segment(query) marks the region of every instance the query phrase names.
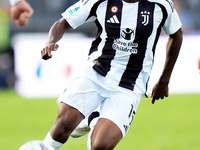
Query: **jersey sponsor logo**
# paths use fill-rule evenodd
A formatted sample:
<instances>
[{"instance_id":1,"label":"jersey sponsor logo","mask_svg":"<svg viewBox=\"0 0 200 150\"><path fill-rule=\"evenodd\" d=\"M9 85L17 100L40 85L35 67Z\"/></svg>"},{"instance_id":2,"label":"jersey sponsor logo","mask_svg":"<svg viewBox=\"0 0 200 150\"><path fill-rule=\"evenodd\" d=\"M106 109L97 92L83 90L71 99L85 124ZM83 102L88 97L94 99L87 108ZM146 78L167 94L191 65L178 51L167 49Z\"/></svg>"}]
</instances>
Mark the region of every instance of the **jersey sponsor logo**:
<instances>
[{"instance_id":1,"label":"jersey sponsor logo","mask_svg":"<svg viewBox=\"0 0 200 150\"><path fill-rule=\"evenodd\" d=\"M78 6L68 11L69 14L72 15L81 8L79 7L81 6Z\"/></svg>"},{"instance_id":2,"label":"jersey sponsor logo","mask_svg":"<svg viewBox=\"0 0 200 150\"><path fill-rule=\"evenodd\" d=\"M116 13L118 11L118 7L117 6L113 6L111 9L112 14L113 13Z\"/></svg>"},{"instance_id":3,"label":"jersey sponsor logo","mask_svg":"<svg viewBox=\"0 0 200 150\"><path fill-rule=\"evenodd\" d=\"M109 20L108 18L107 23L115 23L119 24L119 21L116 15L112 16Z\"/></svg>"},{"instance_id":4,"label":"jersey sponsor logo","mask_svg":"<svg viewBox=\"0 0 200 150\"><path fill-rule=\"evenodd\" d=\"M138 50L137 51L138 43L133 43L133 41L129 42L131 41L119 40L121 39L115 39L112 45L112 47L114 50L126 52L133 54L137 54Z\"/></svg>"},{"instance_id":5,"label":"jersey sponsor logo","mask_svg":"<svg viewBox=\"0 0 200 150\"><path fill-rule=\"evenodd\" d=\"M148 25L149 21L150 12L144 11L142 11L141 14L143 18L143 22L141 23L145 26Z\"/></svg>"},{"instance_id":6,"label":"jersey sponsor logo","mask_svg":"<svg viewBox=\"0 0 200 150\"><path fill-rule=\"evenodd\" d=\"M121 35L124 39L129 40L133 39L134 32L135 31L129 28L125 28L127 29L122 30Z\"/></svg>"}]
</instances>

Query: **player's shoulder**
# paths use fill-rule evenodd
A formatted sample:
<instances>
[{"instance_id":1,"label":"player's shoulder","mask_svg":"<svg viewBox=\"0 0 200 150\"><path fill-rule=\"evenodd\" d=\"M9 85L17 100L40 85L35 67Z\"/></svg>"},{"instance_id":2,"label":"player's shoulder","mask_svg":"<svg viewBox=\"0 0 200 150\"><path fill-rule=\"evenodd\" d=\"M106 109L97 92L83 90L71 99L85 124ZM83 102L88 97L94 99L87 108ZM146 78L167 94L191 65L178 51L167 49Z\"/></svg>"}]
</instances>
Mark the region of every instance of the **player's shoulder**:
<instances>
[{"instance_id":1,"label":"player's shoulder","mask_svg":"<svg viewBox=\"0 0 200 150\"><path fill-rule=\"evenodd\" d=\"M79 1L85 4L89 2L91 3L92 2L93 3L106 1L108 0L81 0Z\"/></svg>"},{"instance_id":2,"label":"player's shoulder","mask_svg":"<svg viewBox=\"0 0 200 150\"><path fill-rule=\"evenodd\" d=\"M172 0L148 0L146 1L153 2L165 5L171 3L173 3Z\"/></svg>"},{"instance_id":3,"label":"player's shoulder","mask_svg":"<svg viewBox=\"0 0 200 150\"><path fill-rule=\"evenodd\" d=\"M108 0L81 0L78 2L81 2L83 6L84 5L94 5L102 3L103 2Z\"/></svg>"},{"instance_id":4,"label":"player's shoulder","mask_svg":"<svg viewBox=\"0 0 200 150\"><path fill-rule=\"evenodd\" d=\"M168 10L169 11L173 11L174 9L174 5L172 0L147 0L147 1L158 4L161 6L162 6Z\"/></svg>"}]
</instances>

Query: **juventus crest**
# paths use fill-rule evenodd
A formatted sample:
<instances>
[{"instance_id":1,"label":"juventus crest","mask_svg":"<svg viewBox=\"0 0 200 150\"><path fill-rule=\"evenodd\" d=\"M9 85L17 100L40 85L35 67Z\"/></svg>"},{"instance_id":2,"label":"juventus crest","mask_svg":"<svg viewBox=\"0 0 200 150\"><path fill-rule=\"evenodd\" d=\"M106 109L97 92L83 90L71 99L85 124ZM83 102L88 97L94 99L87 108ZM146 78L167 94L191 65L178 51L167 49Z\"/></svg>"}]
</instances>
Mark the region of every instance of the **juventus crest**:
<instances>
[{"instance_id":1,"label":"juventus crest","mask_svg":"<svg viewBox=\"0 0 200 150\"><path fill-rule=\"evenodd\" d=\"M141 14L143 18L143 21L142 23L145 27L149 22L149 18L150 12L144 11L142 11Z\"/></svg>"}]
</instances>

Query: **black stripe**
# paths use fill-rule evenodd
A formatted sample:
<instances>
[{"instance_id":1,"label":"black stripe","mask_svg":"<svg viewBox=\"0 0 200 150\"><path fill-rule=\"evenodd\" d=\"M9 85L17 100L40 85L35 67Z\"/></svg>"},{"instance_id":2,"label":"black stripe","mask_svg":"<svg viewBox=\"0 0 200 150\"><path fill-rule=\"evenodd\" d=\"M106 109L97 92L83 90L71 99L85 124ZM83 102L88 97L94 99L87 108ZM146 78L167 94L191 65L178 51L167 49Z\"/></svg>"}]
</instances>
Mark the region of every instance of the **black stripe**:
<instances>
[{"instance_id":1,"label":"black stripe","mask_svg":"<svg viewBox=\"0 0 200 150\"><path fill-rule=\"evenodd\" d=\"M97 48L99 44L101 41L100 35L102 32L102 28L99 22L97 21L99 20L95 20L96 25L98 29L97 35L95 40L93 41L88 55L90 55L92 52L97 51ZM91 9L90 13L87 19L86 19L87 21L90 17L95 16L95 17L97 16L96 11L98 7L101 3L105 1L106 0L100 0L96 2Z\"/></svg>"},{"instance_id":2,"label":"black stripe","mask_svg":"<svg viewBox=\"0 0 200 150\"><path fill-rule=\"evenodd\" d=\"M131 54L130 58L125 71L122 76L119 86L132 90L134 89L134 86L137 78L142 69L143 62L145 55L147 43L147 41L152 32L153 28L153 19L155 4L147 1L145 0L143 0L139 2L139 3L137 23L134 43L138 43L137 54ZM147 25L142 24L143 20L144 22L144 17L142 17L142 11L143 13L150 12L149 17L149 21Z\"/></svg>"},{"instance_id":3,"label":"black stripe","mask_svg":"<svg viewBox=\"0 0 200 150\"><path fill-rule=\"evenodd\" d=\"M167 16L167 11L165 7L162 5L158 3L155 3L161 8L163 15L163 16L160 26L158 27L155 40L152 51L153 51L153 57L155 55L155 51L158 40L160 35L162 25L163 27L164 25L166 20L168 15Z\"/></svg>"},{"instance_id":4,"label":"black stripe","mask_svg":"<svg viewBox=\"0 0 200 150\"><path fill-rule=\"evenodd\" d=\"M109 23L106 21L111 19L109 18L111 18L115 15L116 15L119 21L120 22L121 22L122 2L121 0L108 0L108 4L106 13L105 22L105 27L108 38L113 40L115 38L119 38L120 36L120 23ZM113 6L116 6L118 9L119 10L115 13L114 14L111 10Z\"/></svg>"},{"instance_id":5,"label":"black stripe","mask_svg":"<svg viewBox=\"0 0 200 150\"><path fill-rule=\"evenodd\" d=\"M106 0L100 0L96 2L91 9L90 13L86 20L87 20L92 16L97 16L96 11L99 5L100 4Z\"/></svg>"},{"instance_id":6,"label":"black stripe","mask_svg":"<svg viewBox=\"0 0 200 150\"><path fill-rule=\"evenodd\" d=\"M162 5L158 3L156 3L161 9L163 14L163 18L161 24L161 26L164 26L166 20L168 16L168 14L166 8Z\"/></svg>"},{"instance_id":7,"label":"black stripe","mask_svg":"<svg viewBox=\"0 0 200 150\"><path fill-rule=\"evenodd\" d=\"M148 95L146 94L148 87L148 81L149 83L150 76L149 76L146 83L146 87L144 95L144 97L148 98Z\"/></svg>"},{"instance_id":8,"label":"black stripe","mask_svg":"<svg viewBox=\"0 0 200 150\"><path fill-rule=\"evenodd\" d=\"M102 55L95 61L96 63L97 64L93 66L93 69L97 71L100 75L105 76L106 76L108 71L109 71L111 66L110 65L111 62L114 58L116 51L112 49L112 44L114 40L115 39L120 37L120 23L109 23L106 21L109 20L115 15L116 15L119 21L120 22L121 22L122 3L122 1L120 0L108 0L108 2L105 19L105 29L107 34L107 38L103 49L102 51ZM119 10L115 13L114 14L111 10L113 6L116 6L118 9Z\"/></svg>"},{"instance_id":9,"label":"black stripe","mask_svg":"<svg viewBox=\"0 0 200 150\"><path fill-rule=\"evenodd\" d=\"M102 28L99 22L98 21L97 19L95 22L98 29L97 35L96 38L92 43L89 53L89 55L94 52L98 50L98 48L97 50L98 46L100 43L102 39L101 40L100 36L102 32Z\"/></svg>"}]
</instances>

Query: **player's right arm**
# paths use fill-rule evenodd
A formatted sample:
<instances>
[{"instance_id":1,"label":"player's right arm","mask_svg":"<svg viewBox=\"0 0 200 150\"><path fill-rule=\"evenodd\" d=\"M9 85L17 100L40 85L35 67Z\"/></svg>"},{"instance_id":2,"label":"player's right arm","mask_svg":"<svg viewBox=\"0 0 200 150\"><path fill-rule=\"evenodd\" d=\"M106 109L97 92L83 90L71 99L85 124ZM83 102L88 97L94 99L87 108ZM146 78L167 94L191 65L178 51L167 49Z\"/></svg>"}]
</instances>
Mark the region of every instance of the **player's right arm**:
<instances>
[{"instance_id":1,"label":"player's right arm","mask_svg":"<svg viewBox=\"0 0 200 150\"><path fill-rule=\"evenodd\" d=\"M51 28L49 32L49 35L48 40L45 47L41 52L41 55L44 60L46 60L52 57L51 51L55 51L58 49L58 45L55 43L57 42L61 39L64 33L68 30L72 28L75 29L87 21L94 21L96 17L95 16L95 11L90 12L92 11L91 10L95 4L98 4L98 0L81 0L79 1L67 9L66 10L62 15L63 18L62 18L55 23Z\"/></svg>"},{"instance_id":2,"label":"player's right arm","mask_svg":"<svg viewBox=\"0 0 200 150\"><path fill-rule=\"evenodd\" d=\"M45 47L42 49L41 54L42 59L46 60L52 57L51 51L56 51L58 49L58 45L56 43L63 37L64 33L70 29L71 29L71 27L67 21L63 18L61 18L61 19L55 22L51 28L49 32L48 39Z\"/></svg>"}]
</instances>

